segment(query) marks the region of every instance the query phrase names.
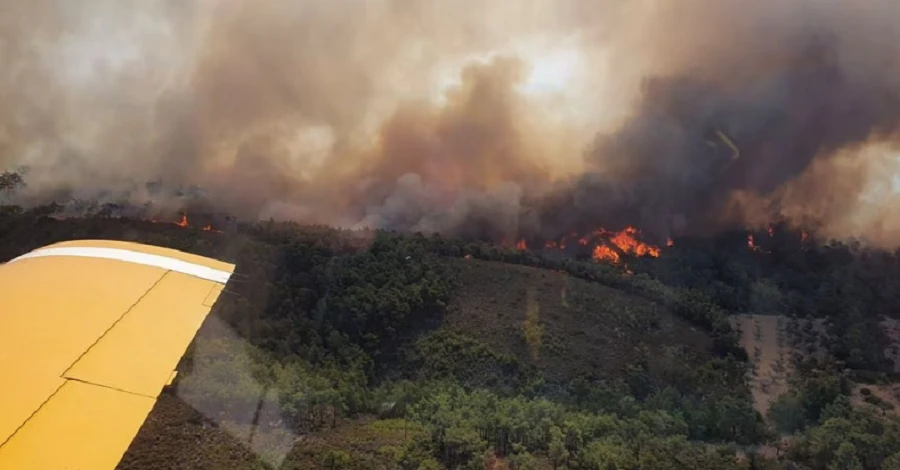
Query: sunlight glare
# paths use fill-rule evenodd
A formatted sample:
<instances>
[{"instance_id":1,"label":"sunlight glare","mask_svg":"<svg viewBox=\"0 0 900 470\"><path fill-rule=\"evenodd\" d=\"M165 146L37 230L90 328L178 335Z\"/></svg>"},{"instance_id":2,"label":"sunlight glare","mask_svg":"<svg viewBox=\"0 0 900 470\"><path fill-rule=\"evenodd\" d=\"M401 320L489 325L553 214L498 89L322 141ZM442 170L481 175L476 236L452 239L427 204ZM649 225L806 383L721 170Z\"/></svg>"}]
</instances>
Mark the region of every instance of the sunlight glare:
<instances>
[{"instance_id":1,"label":"sunlight glare","mask_svg":"<svg viewBox=\"0 0 900 470\"><path fill-rule=\"evenodd\" d=\"M577 52L571 49L563 49L544 54L526 57L530 70L529 76L520 87L521 92L529 95L564 92L573 79L577 75L580 62Z\"/></svg>"}]
</instances>

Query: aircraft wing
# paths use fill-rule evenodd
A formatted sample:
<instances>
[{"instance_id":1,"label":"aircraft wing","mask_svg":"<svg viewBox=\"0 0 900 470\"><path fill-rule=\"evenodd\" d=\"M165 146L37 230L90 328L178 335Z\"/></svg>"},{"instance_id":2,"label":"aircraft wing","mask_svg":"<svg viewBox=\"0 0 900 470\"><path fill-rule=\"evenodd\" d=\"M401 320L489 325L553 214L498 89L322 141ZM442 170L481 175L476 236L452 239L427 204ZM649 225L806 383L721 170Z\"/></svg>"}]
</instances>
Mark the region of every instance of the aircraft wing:
<instances>
[{"instance_id":1,"label":"aircraft wing","mask_svg":"<svg viewBox=\"0 0 900 470\"><path fill-rule=\"evenodd\" d=\"M0 456L0 470L114 469L153 407L157 396L174 376L174 370L234 270L234 265L169 249L124 242L90 240L61 243L38 249L0 266Z\"/></svg>"}]
</instances>

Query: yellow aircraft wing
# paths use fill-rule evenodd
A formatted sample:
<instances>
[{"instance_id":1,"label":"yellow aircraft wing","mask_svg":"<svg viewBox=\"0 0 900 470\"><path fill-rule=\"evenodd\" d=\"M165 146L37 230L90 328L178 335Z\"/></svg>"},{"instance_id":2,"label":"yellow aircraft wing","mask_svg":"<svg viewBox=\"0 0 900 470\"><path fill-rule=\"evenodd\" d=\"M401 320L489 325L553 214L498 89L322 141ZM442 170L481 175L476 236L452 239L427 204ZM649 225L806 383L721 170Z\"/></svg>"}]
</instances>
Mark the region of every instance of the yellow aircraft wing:
<instances>
[{"instance_id":1,"label":"yellow aircraft wing","mask_svg":"<svg viewBox=\"0 0 900 470\"><path fill-rule=\"evenodd\" d=\"M114 469L152 408L163 387L171 381L175 367L234 270L233 265L179 251L126 242L87 240L61 243L38 249L0 266L0 462L0 470Z\"/></svg>"}]
</instances>

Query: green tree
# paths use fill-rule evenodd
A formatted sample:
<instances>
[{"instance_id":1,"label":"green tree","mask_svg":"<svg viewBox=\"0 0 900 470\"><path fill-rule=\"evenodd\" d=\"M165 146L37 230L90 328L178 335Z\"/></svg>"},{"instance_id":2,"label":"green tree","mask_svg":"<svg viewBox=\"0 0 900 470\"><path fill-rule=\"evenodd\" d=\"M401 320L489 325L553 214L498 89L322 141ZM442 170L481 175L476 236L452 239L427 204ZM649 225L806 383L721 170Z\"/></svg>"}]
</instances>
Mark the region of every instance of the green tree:
<instances>
[{"instance_id":1,"label":"green tree","mask_svg":"<svg viewBox=\"0 0 900 470\"><path fill-rule=\"evenodd\" d=\"M537 470L537 459L521 446L518 445L514 446L515 452L507 457L511 467L515 470Z\"/></svg>"},{"instance_id":2,"label":"green tree","mask_svg":"<svg viewBox=\"0 0 900 470\"><path fill-rule=\"evenodd\" d=\"M418 470L442 470L440 465L435 459L429 458L420 462L416 468Z\"/></svg>"},{"instance_id":3,"label":"green tree","mask_svg":"<svg viewBox=\"0 0 900 470\"><path fill-rule=\"evenodd\" d=\"M333 451L329 451L326 455L323 463L325 467L330 470L337 470L345 468L351 460L350 455L346 452L338 450Z\"/></svg>"},{"instance_id":4,"label":"green tree","mask_svg":"<svg viewBox=\"0 0 900 470\"><path fill-rule=\"evenodd\" d=\"M900 451L889 456L882 464L882 470L900 470Z\"/></svg>"},{"instance_id":5,"label":"green tree","mask_svg":"<svg viewBox=\"0 0 900 470\"><path fill-rule=\"evenodd\" d=\"M636 467L637 463L634 459L632 453L621 443L611 439L604 439L591 442L579 456L580 465L584 468L590 470L623 470Z\"/></svg>"},{"instance_id":6,"label":"green tree","mask_svg":"<svg viewBox=\"0 0 900 470\"><path fill-rule=\"evenodd\" d=\"M775 425L779 432L790 434L803 429L805 425L806 414L800 398L792 393L786 393L781 395L772 403L768 412L768 417Z\"/></svg>"},{"instance_id":7,"label":"green tree","mask_svg":"<svg viewBox=\"0 0 900 470\"><path fill-rule=\"evenodd\" d=\"M853 444L846 442L842 442L835 452L833 460L828 465L828 470L863 470L863 467L856 455L856 449Z\"/></svg>"},{"instance_id":8,"label":"green tree","mask_svg":"<svg viewBox=\"0 0 900 470\"><path fill-rule=\"evenodd\" d=\"M395 446L381 446L377 452L384 464L384 470L394 470L398 468L403 457L403 449Z\"/></svg>"},{"instance_id":9,"label":"green tree","mask_svg":"<svg viewBox=\"0 0 900 470\"><path fill-rule=\"evenodd\" d=\"M801 390L801 399L806 415L809 420L815 421L819 420L824 409L842 395L844 387L841 377L835 374L822 371L804 380Z\"/></svg>"},{"instance_id":10,"label":"green tree","mask_svg":"<svg viewBox=\"0 0 900 470\"><path fill-rule=\"evenodd\" d=\"M555 470L566 462L569 456L569 452L566 447L565 443L564 434L558 426L551 426L549 434L550 438L548 448L548 455Z\"/></svg>"}]
</instances>

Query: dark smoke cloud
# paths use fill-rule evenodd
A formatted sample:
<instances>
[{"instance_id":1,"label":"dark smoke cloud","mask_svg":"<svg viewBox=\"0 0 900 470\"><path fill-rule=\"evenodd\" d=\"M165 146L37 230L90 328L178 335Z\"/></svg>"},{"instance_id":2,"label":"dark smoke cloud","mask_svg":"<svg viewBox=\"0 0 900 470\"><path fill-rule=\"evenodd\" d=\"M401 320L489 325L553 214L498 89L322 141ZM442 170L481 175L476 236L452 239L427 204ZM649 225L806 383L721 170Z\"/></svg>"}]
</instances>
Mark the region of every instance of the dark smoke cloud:
<instances>
[{"instance_id":1,"label":"dark smoke cloud","mask_svg":"<svg viewBox=\"0 0 900 470\"><path fill-rule=\"evenodd\" d=\"M183 193L170 188L200 187L212 206L248 218L284 218L346 226L446 232L487 237L544 236L634 224L657 236L763 223L775 216L820 226L839 236L875 229L879 243L895 244L900 221L883 207L893 194L900 98L900 4L892 0L757 2L693 0L681 2L501 1L369 0L269 2L242 0L165 1L126 6L117 1L6 0L0 22L0 164L5 167L29 166L27 198L96 197L173 207L184 204ZM148 191L148 180L170 189Z\"/></svg>"},{"instance_id":2,"label":"dark smoke cloud","mask_svg":"<svg viewBox=\"0 0 900 470\"><path fill-rule=\"evenodd\" d=\"M616 133L600 135L587 158L616 186L627 180L633 191L626 203L630 212L649 225L669 222L665 216L680 216L686 220L713 223L721 216L723 205L737 191L766 195L773 193L802 174L817 159L828 159L841 149L892 136L900 122L900 91L896 77L861 77L840 63L840 39L826 30L782 45L791 52L773 64L764 64L774 72L751 80L731 79L726 69L718 80L700 80L687 76L648 78L635 114ZM834 184L807 184L807 204L838 189ZM604 197L597 189L597 177L589 174L579 184L582 190ZM841 196L849 199L864 188L860 185L842 188ZM590 207L602 222L611 214L603 208ZM736 159L728 141L740 149ZM830 177L821 174L818 182Z\"/></svg>"}]
</instances>

